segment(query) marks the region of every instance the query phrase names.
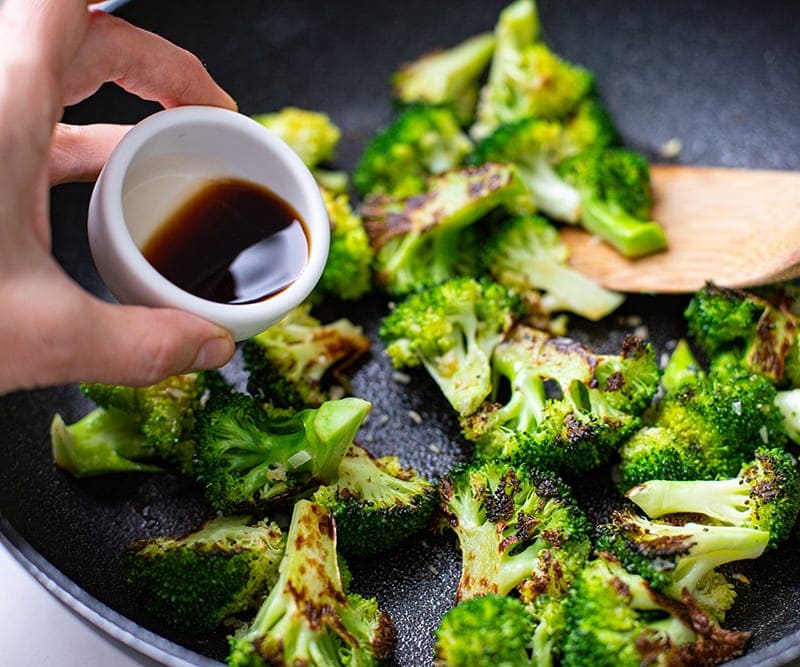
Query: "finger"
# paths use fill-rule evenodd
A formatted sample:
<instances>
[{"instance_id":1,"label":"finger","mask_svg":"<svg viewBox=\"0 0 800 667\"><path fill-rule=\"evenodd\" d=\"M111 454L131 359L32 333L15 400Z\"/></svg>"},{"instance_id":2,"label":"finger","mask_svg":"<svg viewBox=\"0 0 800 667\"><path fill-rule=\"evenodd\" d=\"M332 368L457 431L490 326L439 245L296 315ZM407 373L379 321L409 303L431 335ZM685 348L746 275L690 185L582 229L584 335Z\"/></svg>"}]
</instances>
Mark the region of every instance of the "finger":
<instances>
[{"instance_id":1,"label":"finger","mask_svg":"<svg viewBox=\"0 0 800 667\"><path fill-rule=\"evenodd\" d=\"M236 110L236 103L212 78L196 56L159 36L134 26L117 17L100 12L93 12L85 39L67 72L64 104L69 105L86 98L106 82L114 82L130 92L144 99L159 102L166 108L190 104L219 106Z\"/></svg>"},{"instance_id":2,"label":"finger","mask_svg":"<svg viewBox=\"0 0 800 667\"><path fill-rule=\"evenodd\" d=\"M110 154L120 140L130 128L130 126L100 124L81 126L59 123L55 128L50 150L49 175L51 185L69 182L91 181L95 180Z\"/></svg>"}]
</instances>

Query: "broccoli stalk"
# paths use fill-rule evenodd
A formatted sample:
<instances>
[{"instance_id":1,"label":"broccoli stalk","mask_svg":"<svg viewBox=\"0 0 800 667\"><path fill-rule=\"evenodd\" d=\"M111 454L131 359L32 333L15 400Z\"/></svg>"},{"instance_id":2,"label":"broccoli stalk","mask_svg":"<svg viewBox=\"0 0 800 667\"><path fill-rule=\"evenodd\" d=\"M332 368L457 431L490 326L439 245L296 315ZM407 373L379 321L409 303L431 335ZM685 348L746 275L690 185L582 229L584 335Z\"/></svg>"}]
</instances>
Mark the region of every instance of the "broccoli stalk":
<instances>
[{"instance_id":1,"label":"broccoli stalk","mask_svg":"<svg viewBox=\"0 0 800 667\"><path fill-rule=\"evenodd\" d=\"M405 104L420 103L428 105L447 105L454 110L460 123L466 125L472 120L478 96L479 78L490 62L494 49L495 38L493 34L487 33L471 37L454 47L425 54L412 62L404 64L393 76L392 81L395 100Z\"/></svg>"},{"instance_id":2,"label":"broccoli stalk","mask_svg":"<svg viewBox=\"0 0 800 667\"><path fill-rule=\"evenodd\" d=\"M620 149L599 148L587 151L566 160L559 165L559 175L578 191L580 202L580 224L591 233L606 241L625 256L631 258L640 257L665 249L667 242L663 227L649 219L652 203L650 184L649 166L644 158L633 152Z\"/></svg>"},{"instance_id":3,"label":"broccoli stalk","mask_svg":"<svg viewBox=\"0 0 800 667\"><path fill-rule=\"evenodd\" d=\"M443 481L440 488L441 506L451 527L458 537L462 554L462 571L457 593L458 601L489 594L507 594L528 580L536 583L527 590L532 602L535 598L534 591L558 600L565 595L573 574L581 568L589 552L588 523L572 497L570 490L558 479L527 467L510 465L497 461L479 461L455 469Z\"/></svg>"},{"instance_id":4,"label":"broccoli stalk","mask_svg":"<svg viewBox=\"0 0 800 667\"><path fill-rule=\"evenodd\" d=\"M445 107L414 105L403 110L393 122L379 132L367 145L353 173L353 183L358 193L363 197L369 194L384 194L399 198L411 197L426 191L429 177L454 169L462 165L466 156L472 149L472 142L463 132L452 111Z\"/></svg>"},{"instance_id":5,"label":"broccoli stalk","mask_svg":"<svg viewBox=\"0 0 800 667\"><path fill-rule=\"evenodd\" d=\"M206 497L215 509L225 512L264 508L268 503L297 495L315 485L328 483L336 479L340 462L371 406L366 400L351 398L325 402L319 408L303 410L288 416L271 414L254 398L240 394L230 394L209 405L198 421L196 432L197 453L196 468L198 479L204 486Z\"/></svg>"},{"instance_id":6,"label":"broccoli stalk","mask_svg":"<svg viewBox=\"0 0 800 667\"><path fill-rule=\"evenodd\" d=\"M435 506L435 486L411 469L404 469L395 456L376 458L359 445L352 444L341 461L336 482L317 490L313 497L314 501L330 508L336 521L338 542L341 552L361 557L387 551L425 526Z\"/></svg>"},{"instance_id":7,"label":"broccoli stalk","mask_svg":"<svg viewBox=\"0 0 800 667\"><path fill-rule=\"evenodd\" d=\"M309 168L314 168L319 164L333 160L335 150L341 137L341 131L325 113L292 107L286 107L277 112L253 115L252 118L268 129L275 133L294 150Z\"/></svg>"},{"instance_id":8,"label":"broccoli stalk","mask_svg":"<svg viewBox=\"0 0 800 667\"><path fill-rule=\"evenodd\" d=\"M694 480L686 481L652 480L636 486L625 494L651 518L678 513L702 514L722 524L769 531L771 549L787 538L795 523L800 509L800 479L793 458L782 449L757 449L754 460L744 465L737 477L723 480Z\"/></svg>"},{"instance_id":9,"label":"broccoli stalk","mask_svg":"<svg viewBox=\"0 0 800 667\"><path fill-rule=\"evenodd\" d=\"M393 653L396 639L395 627L388 614L379 609L375 600L346 594L342 582L336 550L336 525L328 508L302 499L295 506L287 537L285 553L280 565L278 580L250 625L231 638L228 664L232 667L253 667L306 665L310 667L328 667L342 664L372 666L388 660Z\"/></svg>"},{"instance_id":10,"label":"broccoli stalk","mask_svg":"<svg viewBox=\"0 0 800 667\"><path fill-rule=\"evenodd\" d=\"M528 648L534 629L534 619L519 600L509 596L491 594L481 597L473 598L459 603L445 614L436 630L435 655L435 665L442 667L495 667L502 665L521 667L530 664Z\"/></svg>"},{"instance_id":11,"label":"broccoli stalk","mask_svg":"<svg viewBox=\"0 0 800 667\"><path fill-rule=\"evenodd\" d=\"M599 320L617 309L624 300L624 295L604 289L567 265L568 250L560 240L557 230L544 218L539 216L521 216L508 221L491 236L485 258L485 265L495 280L524 296L536 290L543 290L544 294L537 300L544 312L570 311L591 320Z\"/></svg>"},{"instance_id":12,"label":"broccoli stalk","mask_svg":"<svg viewBox=\"0 0 800 667\"><path fill-rule=\"evenodd\" d=\"M279 563L284 551L283 535L277 525L265 519L254 524L248 516L221 516L210 520L183 537L159 537L140 540L129 546L123 557L123 566L129 582L141 598L147 611L180 631L197 634L213 630L228 618L258 606L266 592L277 580Z\"/></svg>"},{"instance_id":13,"label":"broccoli stalk","mask_svg":"<svg viewBox=\"0 0 800 667\"><path fill-rule=\"evenodd\" d=\"M607 462L619 444L640 426L639 415L649 404L658 387L659 372L652 347L631 336L624 343L620 355L598 355L575 341L550 336L526 326L517 326L507 339L496 347L492 358L493 394L477 411L462 420L463 434L476 444L477 455L484 458L500 457L529 463L566 474L579 474ZM559 396L548 396L548 383L557 385ZM504 403L497 402L507 386L509 399Z\"/></svg>"},{"instance_id":14,"label":"broccoli stalk","mask_svg":"<svg viewBox=\"0 0 800 667\"><path fill-rule=\"evenodd\" d=\"M331 398L331 381L338 380L340 384L346 383L343 371L369 351L370 343L362 328L343 318L324 325L310 314L311 303L304 303L292 310L277 324L246 341L242 350L245 369L249 372L248 392L262 399L268 399L274 406L296 408L317 407Z\"/></svg>"},{"instance_id":15,"label":"broccoli stalk","mask_svg":"<svg viewBox=\"0 0 800 667\"><path fill-rule=\"evenodd\" d=\"M714 569L729 562L759 558L769 544L770 532L754 528L718 525L704 525L691 522L679 525L651 521L627 509L616 511L612 516L611 522L601 527L597 548L601 551L607 551L617 557L626 568L642 576L655 588L680 601L685 590L715 618L722 619L734 600L735 594L725 578Z\"/></svg>"},{"instance_id":16,"label":"broccoli stalk","mask_svg":"<svg viewBox=\"0 0 800 667\"><path fill-rule=\"evenodd\" d=\"M401 303L382 320L379 333L386 346L387 353L396 367L414 367L422 364L439 387L453 408L461 415L471 414L491 392L490 358L494 348L511 328L519 311L519 303L504 287L488 281L479 281L469 278L456 278L433 288L412 295Z\"/></svg>"},{"instance_id":17,"label":"broccoli stalk","mask_svg":"<svg viewBox=\"0 0 800 667\"><path fill-rule=\"evenodd\" d=\"M362 208L366 228L376 253L375 266L378 280L391 295L405 295L458 276L460 241L464 231L492 210L512 200L525 191L512 166L488 163L482 166L453 171L431 179L428 191L423 195L405 200L383 197L371 198Z\"/></svg>"},{"instance_id":18,"label":"broccoli stalk","mask_svg":"<svg viewBox=\"0 0 800 667\"><path fill-rule=\"evenodd\" d=\"M695 385L706 377L705 373L693 353L686 339L680 339L676 345L664 369L662 377L662 385L666 394L673 394L690 385Z\"/></svg>"},{"instance_id":19,"label":"broccoli stalk","mask_svg":"<svg viewBox=\"0 0 800 667\"><path fill-rule=\"evenodd\" d=\"M680 601L670 599L652 588L645 579L624 569L618 561L602 553L599 558L589 563L578 578L565 605L566 633L561 664L565 667L638 667L651 664L694 664L711 665L720 664L743 654L752 633L724 630L701 610L690 595L684 594Z\"/></svg>"}]
</instances>

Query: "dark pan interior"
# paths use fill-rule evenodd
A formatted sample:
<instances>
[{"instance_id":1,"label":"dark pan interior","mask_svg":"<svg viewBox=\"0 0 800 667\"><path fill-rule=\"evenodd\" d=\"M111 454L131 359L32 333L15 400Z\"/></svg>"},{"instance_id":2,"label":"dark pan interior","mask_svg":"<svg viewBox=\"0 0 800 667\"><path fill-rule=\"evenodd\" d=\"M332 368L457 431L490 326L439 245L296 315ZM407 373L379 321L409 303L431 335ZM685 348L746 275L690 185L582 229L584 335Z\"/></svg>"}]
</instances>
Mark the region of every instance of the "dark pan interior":
<instances>
[{"instance_id":1,"label":"dark pan interior","mask_svg":"<svg viewBox=\"0 0 800 667\"><path fill-rule=\"evenodd\" d=\"M794 2L701 1L656 3L626 0L541 0L540 10L548 39L557 52L596 71L600 93L612 111L627 144L657 160L659 147L671 137L683 141L680 162L747 167L800 169L800 85L800 5ZM490 29L504 2L452 2L426 1L325 3L300 0L171 2L135 0L121 15L196 52L248 114L291 105L327 111L344 131L338 163L350 169L369 135L392 115L387 79L398 64L432 48L449 46L473 33ZM133 650L160 661L206 662L198 656L225 659L225 634L197 639L173 633L144 614L124 582L118 565L121 548L138 537L187 530L210 513L193 484L171 476L132 475L78 482L52 467L47 428L55 411L69 422L82 416L90 405L72 386L6 396L0 399L0 418L6 438L0 454L0 529L18 548L20 558L89 621ZM413 373L411 385L397 383L378 343L353 380L355 393L374 402L374 410L359 439L376 454L398 453L405 462L436 478L468 454L449 408L424 373ZM377 596L399 624L398 665L431 665L432 631L452 600L461 561L451 538L423 535L388 556L352 563L357 591ZM729 619L732 626L755 631L752 652L735 664L785 664L800 653L800 566L795 535L782 551L736 569L749 578ZM573 319L572 335L611 351L641 318L660 352L683 333L683 298L638 296L606 322L595 326ZM89 186L57 187L51 198L56 254L68 271L89 290L107 295L89 257L85 228ZM106 86L93 99L66 112L70 122L134 122L155 108ZM607 471L576 482L577 492L593 517L604 517L617 498ZM387 306L378 298L330 310L363 323L372 334ZM237 359L226 371L232 379L242 378ZM423 418L419 425L408 415L413 410Z\"/></svg>"}]
</instances>

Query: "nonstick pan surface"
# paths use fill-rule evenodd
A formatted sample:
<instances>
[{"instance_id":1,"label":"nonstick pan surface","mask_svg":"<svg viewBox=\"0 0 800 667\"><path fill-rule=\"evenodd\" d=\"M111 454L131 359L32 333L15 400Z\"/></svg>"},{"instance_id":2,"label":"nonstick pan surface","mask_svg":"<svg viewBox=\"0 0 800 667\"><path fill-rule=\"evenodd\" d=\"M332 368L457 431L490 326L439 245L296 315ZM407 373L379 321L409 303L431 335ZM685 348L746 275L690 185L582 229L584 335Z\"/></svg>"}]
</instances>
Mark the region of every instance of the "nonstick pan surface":
<instances>
[{"instance_id":1,"label":"nonstick pan surface","mask_svg":"<svg viewBox=\"0 0 800 667\"><path fill-rule=\"evenodd\" d=\"M696 1L681 2L540 0L540 12L548 40L557 52L596 71L600 95L610 108L626 143L657 161L660 146L674 137L683 143L678 162L760 168L800 169L800 5L794 2ZM344 132L338 163L350 170L370 135L392 116L388 80L397 65L435 47L447 47L472 34L491 29L504 2L419 0L328 3L297 0L228 2L135 0L119 14L196 52L247 114L293 105L327 111ZM211 514L193 483L168 475L133 475L77 481L52 466L47 428L56 411L71 423L91 407L74 386L7 395L0 400L4 444L0 449L0 536L29 570L78 615L143 659L169 664L210 664L226 655L225 633L197 639L172 632L145 614L126 585L120 569L120 551L137 537L183 532ZM378 342L353 379L354 393L374 402L373 413L359 437L377 455L395 453L426 475L437 477L468 455L451 411L425 373L413 373L410 385L397 382ZM397 664L412 667L432 664L432 631L452 601L461 564L457 546L449 536L422 535L387 556L351 563L357 592L377 596L400 626ZM742 586L728 625L755 632L751 652L734 664L784 665L800 654L800 562L796 535L781 551L736 568L752 582ZM573 317L571 334L604 350L615 350L625 333L643 326L660 353L682 334L684 297L636 296L606 322L591 325ZM85 223L90 186L74 185L56 188L51 195L55 253L69 273L90 291L108 297L88 254ZM135 122L156 108L106 86L93 99L67 111L68 122ZM593 518L605 517L618 498L607 470L576 482L576 492ZM378 297L353 305L331 307L331 314L348 315L374 334L387 303ZM225 371L232 380L242 382L238 357Z\"/></svg>"}]
</instances>

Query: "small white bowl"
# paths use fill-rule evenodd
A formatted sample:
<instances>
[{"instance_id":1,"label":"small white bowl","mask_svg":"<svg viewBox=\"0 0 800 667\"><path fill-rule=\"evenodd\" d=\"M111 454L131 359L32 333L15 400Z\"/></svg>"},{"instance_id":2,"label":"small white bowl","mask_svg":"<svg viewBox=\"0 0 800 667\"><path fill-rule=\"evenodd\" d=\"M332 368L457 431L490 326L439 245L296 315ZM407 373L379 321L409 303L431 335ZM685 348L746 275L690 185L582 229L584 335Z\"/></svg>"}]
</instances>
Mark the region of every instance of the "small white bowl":
<instances>
[{"instance_id":1,"label":"small white bowl","mask_svg":"<svg viewBox=\"0 0 800 667\"><path fill-rule=\"evenodd\" d=\"M146 118L129 131L111 154L100 175L93 191L89 209L88 232L92 255L104 282L121 303L177 308L196 314L228 329L236 340L244 340L273 325L308 296L320 278L327 259L330 235L330 222L315 179L299 157L273 133L246 116L220 108L187 106L158 112ZM309 244L309 259L296 280L283 290L260 301L242 304L228 304L209 301L183 290L165 278L149 263L140 250L157 228L203 184L217 178L238 178L264 186L293 206L304 222Z\"/></svg>"}]
</instances>

